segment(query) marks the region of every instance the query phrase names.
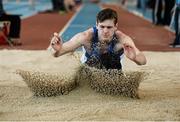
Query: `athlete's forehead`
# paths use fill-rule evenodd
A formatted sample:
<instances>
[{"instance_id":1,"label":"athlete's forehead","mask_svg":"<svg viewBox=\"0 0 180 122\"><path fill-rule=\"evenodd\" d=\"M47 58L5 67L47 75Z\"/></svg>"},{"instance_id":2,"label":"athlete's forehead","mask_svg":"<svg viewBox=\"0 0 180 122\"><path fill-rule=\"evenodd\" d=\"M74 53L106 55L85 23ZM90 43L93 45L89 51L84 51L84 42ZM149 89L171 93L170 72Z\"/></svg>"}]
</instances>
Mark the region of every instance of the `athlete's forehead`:
<instances>
[{"instance_id":1,"label":"athlete's forehead","mask_svg":"<svg viewBox=\"0 0 180 122\"><path fill-rule=\"evenodd\" d=\"M107 19L109 20L104 20L103 22L99 22L97 23L98 25L109 26L114 26L115 25L113 20L111 19Z\"/></svg>"}]
</instances>

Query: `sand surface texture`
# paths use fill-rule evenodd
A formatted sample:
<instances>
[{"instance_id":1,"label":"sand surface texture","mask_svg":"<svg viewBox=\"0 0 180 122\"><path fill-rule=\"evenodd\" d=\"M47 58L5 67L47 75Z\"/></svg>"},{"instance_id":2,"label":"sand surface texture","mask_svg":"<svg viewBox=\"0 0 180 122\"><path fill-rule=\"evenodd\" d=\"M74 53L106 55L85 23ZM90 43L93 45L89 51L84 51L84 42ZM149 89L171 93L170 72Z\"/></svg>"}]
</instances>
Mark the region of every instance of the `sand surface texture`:
<instances>
[{"instance_id":1,"label":"sand surface texture","mask_svg":"<svg viewBox=\"0 0 180 122\"><path fill-rule=\"evenodd\" d=\"M77 69L80 65L78 59L80 53L68 54L58 58L54 58L46 51L32 51L10 50L1 50L0 53L0 120L97 120L147 120L180 120L180 56L179 52L144 52L148 61L147 65L143 66L138 66L124 57L123 64L123 71L139 71L148 72L149 74L148 78L141 82L139 88L139 95L140 99L134 99L127 97L106 95L101 93L98 93L91 89L88 83L82 82L74 89L66 95L62 95L54 97L39 97L33 96L33 94L23 80L21 76L15 73L16 69L39 71L49 73L61 73L69 77L73 76Z\"/></svg>"}]
</instances>

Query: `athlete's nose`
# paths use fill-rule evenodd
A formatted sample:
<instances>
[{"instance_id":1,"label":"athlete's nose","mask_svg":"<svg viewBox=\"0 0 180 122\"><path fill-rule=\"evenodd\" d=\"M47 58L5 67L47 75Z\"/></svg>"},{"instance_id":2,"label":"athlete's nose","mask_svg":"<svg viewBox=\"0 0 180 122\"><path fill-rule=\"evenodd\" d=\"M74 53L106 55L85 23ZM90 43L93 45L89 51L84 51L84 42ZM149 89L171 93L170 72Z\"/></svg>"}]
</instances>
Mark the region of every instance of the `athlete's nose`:
<instances>
[{"instance_id":1,"label":"athlete's nose","mask_svg":"<svg viewBox=\"0 0 180 122\"><path fill-rule=\"evenodd\" d=\"M104 32L105 34L108 33L108 29L106 28L104 28Z\"/></svg>"}]
</instances>

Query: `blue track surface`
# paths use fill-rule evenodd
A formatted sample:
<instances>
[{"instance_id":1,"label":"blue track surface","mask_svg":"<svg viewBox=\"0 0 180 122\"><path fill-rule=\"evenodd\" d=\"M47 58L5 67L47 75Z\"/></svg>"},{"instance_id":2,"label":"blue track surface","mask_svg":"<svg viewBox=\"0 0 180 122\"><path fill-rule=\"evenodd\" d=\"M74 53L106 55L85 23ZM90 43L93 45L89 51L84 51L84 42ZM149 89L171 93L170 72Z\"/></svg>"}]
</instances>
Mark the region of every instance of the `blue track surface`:
<instances>
[{"instance_id":1,"label":"blue track surface","mask_svg":"<svg viewBox=\"0 0 180 122\"><path fill-rule=\"evenodd\" d=\"M87 30L89 28L93 27L95 25L96 21L96 17L97 13L102 9L96 4L86 3L88 4L84 4L79 12L71 22L64 32L63 32L61 36L64 41L65 42L69 40L71 38L76 34L83 31ZM81 48L80 48L76 50L81 50Z\"/></svg>"},{"instance_id":2,"label":"blue track surface","mask_svg":"<svg viewBox=\"0 0 180 122\"><path fill-rule=\"evenodd\" d=\"M96 19L96 14L102 9L96 4L87 3L86 5L85 3L79 12L74 19L73 19L68 27L62 35L63 40L68 40L74 35L79 32L81 32L95 25Z\"/></svg>"}]
</instances>

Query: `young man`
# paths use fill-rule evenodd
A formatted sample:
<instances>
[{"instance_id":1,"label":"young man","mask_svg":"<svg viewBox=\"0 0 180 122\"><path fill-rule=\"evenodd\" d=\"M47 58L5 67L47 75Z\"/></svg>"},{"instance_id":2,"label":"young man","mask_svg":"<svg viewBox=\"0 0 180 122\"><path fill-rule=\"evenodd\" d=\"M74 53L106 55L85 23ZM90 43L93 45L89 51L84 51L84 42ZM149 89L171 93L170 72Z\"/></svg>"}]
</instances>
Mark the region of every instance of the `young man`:
<instances>
[{"instance_id":1,"label":"young man","mask_svg":"<svg viewBox=\"0 0 180 122\"><path fill-rule=\"evenodd\" d=\"M61 42L63 41L59 38L57 33L54 33L54 37L52 39L50 43L50 45L55 51L54 56L57 57L72 51L82 46L84 47L84 54L81 59L82 63L86 63L90 66L94 66L94 64L100 63L100 67L97 68L116 69L120 69L122 68L121 64L121 60L123 53L128 58L134 62L139 65L143 65L146 64L146 59L144 55L135 45L131 38L123 33L121 31L117 30L118 25L117 21L117 12L113 10L108 8L102 10L98 13L96 23L96 27L91 28L83 32L77 34L68 41L64 43Z\"/></svg>"}]
</instances>

